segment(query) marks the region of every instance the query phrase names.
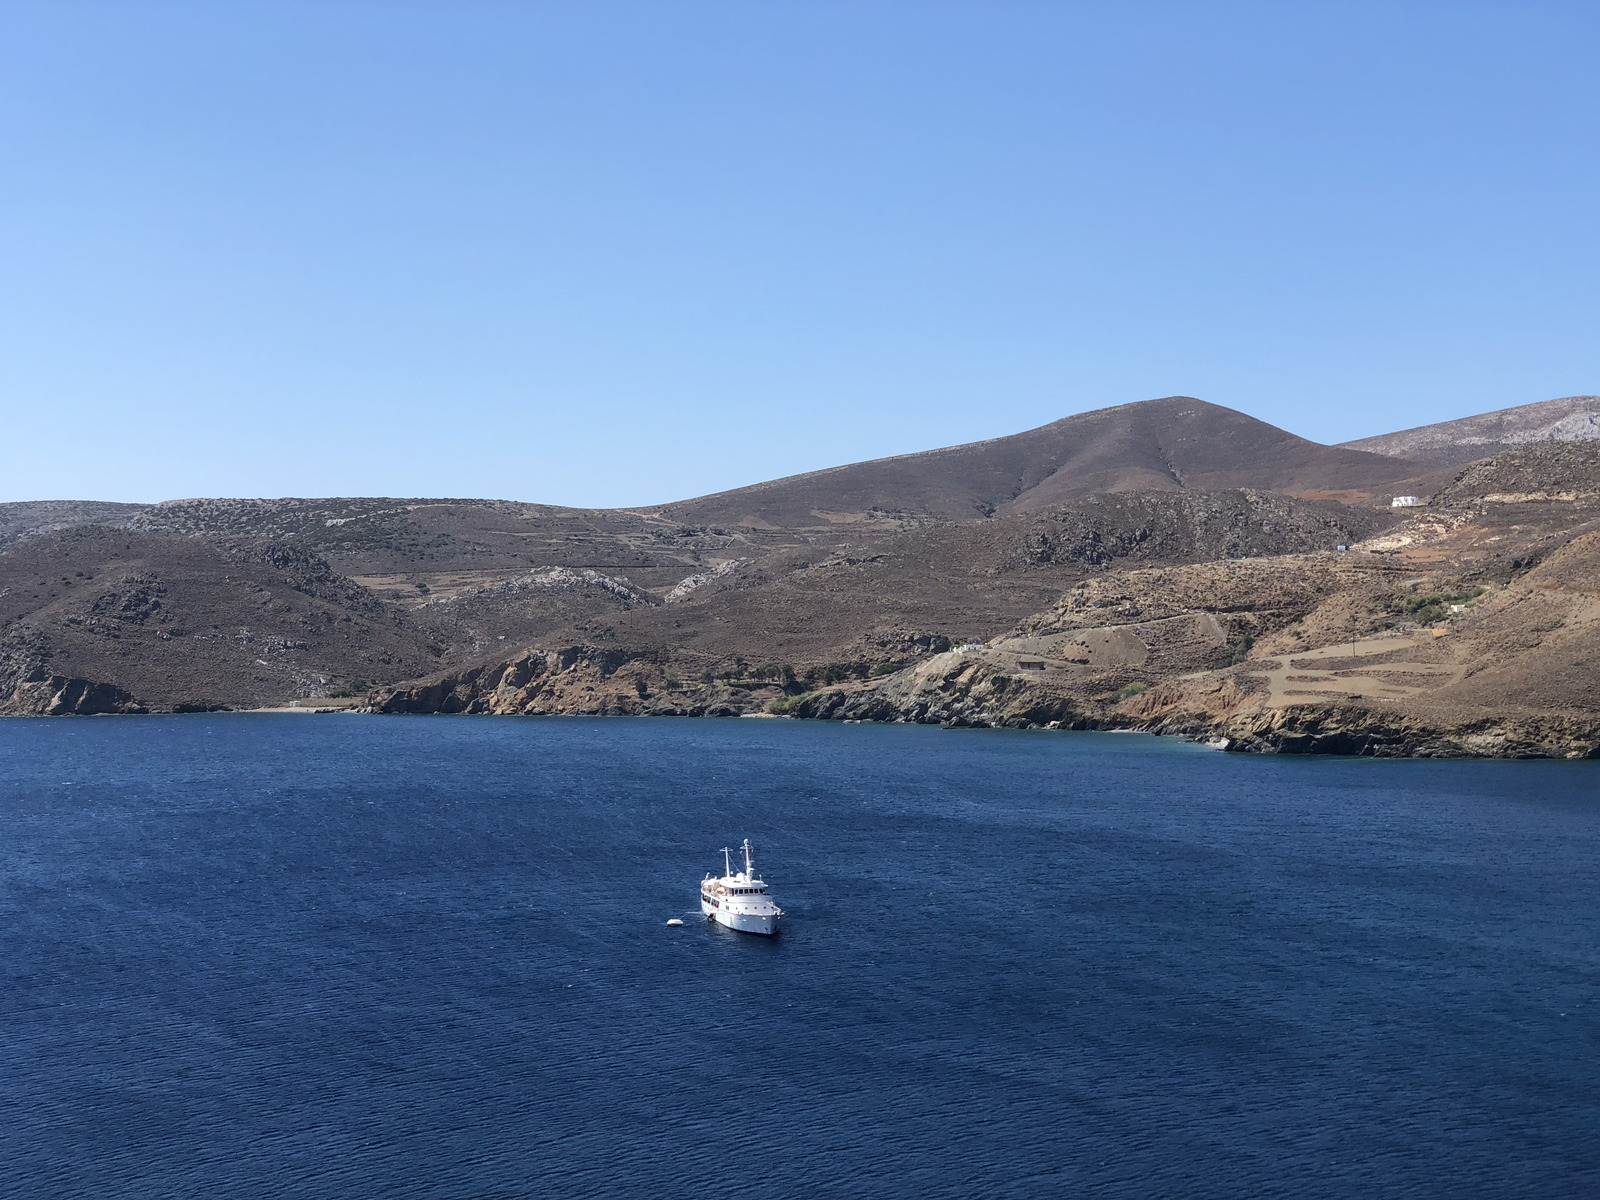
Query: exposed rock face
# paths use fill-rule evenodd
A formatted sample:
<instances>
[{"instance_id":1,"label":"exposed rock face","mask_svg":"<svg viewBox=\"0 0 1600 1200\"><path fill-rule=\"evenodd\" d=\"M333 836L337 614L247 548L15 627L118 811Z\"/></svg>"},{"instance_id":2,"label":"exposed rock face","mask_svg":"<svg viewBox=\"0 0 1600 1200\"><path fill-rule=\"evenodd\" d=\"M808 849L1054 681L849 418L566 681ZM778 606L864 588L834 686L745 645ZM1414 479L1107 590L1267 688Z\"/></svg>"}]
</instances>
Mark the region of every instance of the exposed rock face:
<instances>
[{"instance_id":1,"label":"exposed rock face","mask_svg":"<svg viewBox=\"0 0 1600 1200\"><path fill-rule=\"evenodd\" d=\"M823 719L865 720L936 724L959 728L1099 728L1103 723L1094 706L1044 681L1024 680L983 658L953 650L901 672L875 687L861 685L823 690L799 701L793 715Z\"/></svg>"},{"instance_id":2,"label":"exposed rock face","mask_svg":"<svg viewBox=\"0 0 1600 1200\"><path fill-rule=\"evenodd\" d=\"M573 713L625 715L654 714L698 715L706 706L673 702L659 667L633 650L577 645L551 650L528 650L507 661L479 664L446 672L415 683L380 690L372 696L371 711L396 714L455 713L514 715Z\"/></svg>"},{"instance_id":3,"label":"exposed rock face","mask_svg":"<svg viewBox=\"0 0 1600 1200\"><path fill-rule=\"evenodd\" d=\"M1343 443L1342 447L1440 465L1449 465L1486 458L1516 446L1600 439L1600 396L1574 396L1503 409L1494 412Z\"/></svg>"},{"instance_id":4,"label":"exposed rock face","mask_svg":"<svg viewBox=\"0 0 1600 1200\"><path fill-rule=\"evenodd\" d=\"M1359 541L1395 521L1392 514L1331 503L1312 503L1251 488L1216 492L1162 492L1107 494L1088 497L1031 516L1020 524L1012 563L1076 562L1097 567L1124 560L1180 562L1255 557L1333 548L1339 544Z\"/></svg>"},{"instance_id":5,"label":"exposed rock face","mask_svg":"<svg viewBox=\"0 0 1600 1200\"><path fill-rule=\"evenodd\" d=\"M56 716L61 715L92 715L142 713L148 711L130 694L116 686L102 682L58 676L51 676L38 680L25 680L17 684L4 711L12 715Z\"/></svg>"},{"instance_id":6,"label":"exposed rock face","mask_svg":"<svg viewBox=\"0 0 1600 1200\"><path fill-rule=\"evenodd\" d=\"M1356 707L1326 708L1308 706L1264 711L1221 722L1201 732L1231 739L1229 749L1245 752L1333 754L1384 757L1600 758L1600 721L1558 716L1526 718L1490 717L1443 728L1392 713Z\"/></svg>"},{"instance_id":7,"label":"exposed rock face","mask_svg":"<svg viewBox=\"0 0 1600 1200\"><path fill-rule=\"evenodd\" d=\"M665 593L664 602L670 604L686 599L695 591L749 564L751 560L747 558L736 558L718 564L709 571L690 575L681 580Z\"/></svg>"},{"instance_id":8,"label":"exposed rock face","mask_svg":"<svg viewBox=\"0 0 1600 1200\"><path fill-rule=\"evenodd\" d=\"M1392 757L1600 758L1600 720L1583 713L1497 713L1483 709L1474 712L1426 707L1414 713L1388 705L1377 707L1351 699L1329 697L1328 702L1276 705L1261 702L1260 694L1229 695L1226 687L1218 688L1212 704L1192 689L1158 688L1121 708L1119 727L1216 742L1229 751L1247 753L1294 753Z\"/></svg>"},{"instance_id":9,"label":"exposed rock face","mask_svg":"<svg viewBox=\"0 0 1600 1200\"><path fill-rule=\"evenodd\" d=\"M623 612L638 607L657 607L662 601L632 584L628 579L585 568L554 567L515 577L477 588L467 589L448 596L432 598L426 604L430 617L437 617L442 610L461 608L490 599L501 600L526 592L587 592L603 594L613 599Z\"/></svg>"},{"instance_id":10,"label":"exposed rock face","mask_svg":"<svg viewBox=\"0 0 1600 1200\"><path fill-rule=\"evenodd\" d=\"M1520 447L1467 467L1433 499L1436 505L1463 505L1473 503L1522 503L1546 501L1594 501L1600 498L1600 440L1560 442ZM1597 399L1597 419L1600 419L1600 399Z\"/></svg>"}]
</instances>

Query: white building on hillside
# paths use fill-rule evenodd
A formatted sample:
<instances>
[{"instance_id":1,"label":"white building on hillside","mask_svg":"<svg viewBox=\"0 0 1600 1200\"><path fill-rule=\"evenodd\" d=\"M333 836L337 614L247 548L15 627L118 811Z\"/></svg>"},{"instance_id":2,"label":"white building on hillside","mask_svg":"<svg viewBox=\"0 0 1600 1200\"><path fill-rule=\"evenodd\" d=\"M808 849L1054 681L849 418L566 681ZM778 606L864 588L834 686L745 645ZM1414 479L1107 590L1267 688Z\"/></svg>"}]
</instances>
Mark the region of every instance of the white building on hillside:
<instances>
[{"instance_id":1,"label":"white building on hillside","mask_svg":"<svg viewBox=\"0 0 1600 1200\"><path fill-rule=\"evenodd\" d=\"M1422 500L1416 496L1395 496L1391 501L1391 507L1409 507L1422 505Z\"/></svg>"}]
</instances>

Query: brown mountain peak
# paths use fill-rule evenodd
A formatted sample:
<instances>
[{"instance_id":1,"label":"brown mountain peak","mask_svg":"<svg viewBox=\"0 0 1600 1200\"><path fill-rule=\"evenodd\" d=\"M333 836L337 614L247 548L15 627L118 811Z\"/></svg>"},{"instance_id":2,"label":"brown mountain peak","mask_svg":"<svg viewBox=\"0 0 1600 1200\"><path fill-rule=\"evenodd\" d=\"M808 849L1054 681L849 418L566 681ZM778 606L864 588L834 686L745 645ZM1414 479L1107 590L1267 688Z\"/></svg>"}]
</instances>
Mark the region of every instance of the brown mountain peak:
<instances>
[{"instance_id":1,"label":"brown mountain peak","mask_svg":"<svg viewBox=\"0 0 1600 1200\"><path fill-rule=\"evenodd\" d=\"M1004 511L1035 511L1090 493L1251 487L1288 493L1333 492L1364 494L1416 473L1416 467L1384 456L1317 444L1236 410L1187 396L1171 396L1075 414L1019 434L812 472L665 506L674 519L735 525L757 521L789 529L818 523L820 514L880 512L918 519L968 519Z\"/></svg>"}]
</instances>

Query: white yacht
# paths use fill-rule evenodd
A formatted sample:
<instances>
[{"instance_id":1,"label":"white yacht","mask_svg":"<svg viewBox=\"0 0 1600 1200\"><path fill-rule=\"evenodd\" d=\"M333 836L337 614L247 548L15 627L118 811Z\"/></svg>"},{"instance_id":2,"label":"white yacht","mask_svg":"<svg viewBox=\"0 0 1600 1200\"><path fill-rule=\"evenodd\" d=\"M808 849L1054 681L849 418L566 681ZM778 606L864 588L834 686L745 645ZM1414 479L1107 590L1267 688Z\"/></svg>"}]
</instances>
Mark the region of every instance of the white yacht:
<instances>
[{"instance_id":1,"label":"white yacht","mask_svg":"<svg viewBox=\"0 0 1600 1200\"><path fill-rule=\"evenodd\" d=\"M725 872L720 879L708 873L701 885L702 913L729 929L766 935L775 934L782 912L769 895L765 884L754 872L750 842L745 838L742 847L745 863L743 872L734 873L731 864L732 848L724 848Z\"/></svg>"}]
</instances>

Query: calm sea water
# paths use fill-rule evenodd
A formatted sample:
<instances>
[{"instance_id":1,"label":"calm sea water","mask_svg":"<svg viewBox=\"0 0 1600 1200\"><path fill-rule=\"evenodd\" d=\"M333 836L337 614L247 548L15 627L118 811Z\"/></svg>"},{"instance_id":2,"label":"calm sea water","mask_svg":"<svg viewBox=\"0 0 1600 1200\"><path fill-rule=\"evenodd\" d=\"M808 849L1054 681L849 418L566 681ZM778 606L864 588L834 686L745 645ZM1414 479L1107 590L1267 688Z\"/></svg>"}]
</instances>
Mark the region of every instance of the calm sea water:
<instances>
[{"instance_id":1,"label":"calm sea water","mask_svg":"<svg viewBox=\"0 0 1600 1200\"><path fill-rule=\"evenodd\" d=\"M9 1197L1041 1197L1593 1197L1600 1194L1600 764L1415 763L1234 757L1157 739L752 721L216 716L0 721L0 1194ZM697 919L697 880L747 834L789 920L776 940L732 934Z\"/></svg>"}]
</instances>

